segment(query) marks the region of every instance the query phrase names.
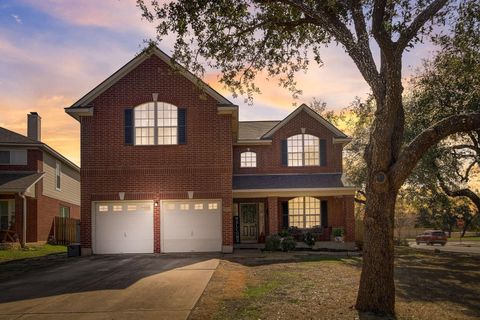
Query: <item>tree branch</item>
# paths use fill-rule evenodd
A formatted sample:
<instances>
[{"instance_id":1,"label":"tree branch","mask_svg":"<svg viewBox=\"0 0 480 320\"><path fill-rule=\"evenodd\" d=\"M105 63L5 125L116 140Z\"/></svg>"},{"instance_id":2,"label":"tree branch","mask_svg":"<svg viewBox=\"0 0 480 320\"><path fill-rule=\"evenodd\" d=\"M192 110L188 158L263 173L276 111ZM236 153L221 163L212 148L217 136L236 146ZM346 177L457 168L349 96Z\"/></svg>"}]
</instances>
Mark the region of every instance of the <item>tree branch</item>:
<instances>
[{"instance_id":1,"label":"tree branch","mask_svg":"<svg viewBox=\"0 0 480 320\"><path fill-rule=\"evenodd\" d=\"M397 189L401 187L401 186L424 154L429 148L440 141L444 138L454 133L470 131L480 128L480 113L472 113L470 114L463 114L450 116L438 122L415 137L403 150L399 156L397 161L391 167L389 171L389 175L392 187Z\"/></svg>"},{"instance_id":2,"label":"tree branch","mask_svg":"<svg viewBox=\"0 0 480 320\"><path fill-rule=\"evenodd\" d=\"M403 52L413 38L417 35L419 30L423 27L428 20L435 16L436 13L444 7L448 0L435 0L417 16L409 26L401 33L399 38L396 44L396 49L398 53Z\"/></svg>"},{"instance_id":3,"label":"tree branch","mask_svg":"<svg viewBox=\"0 0 480 320\"><path fill-rule=\"evenodd\" d=\"M393 44L390 37L389 37L384 25L387 5L387 0L375 0L374 3L372 17L372 33L374 37L382 51L390 51Z\"/></svg>"},{"instance_id":4,"label":"tree branch","mask_svg":"<svg viewBox=\"0 0 480 320\"><path fill-rule=\"evenodd\" d=\"M364 78L373 90L381 87L381 83L378 71L369 46L366 46L356 42L349 28L340 20L338 16L327 9L327 2L321 4L314 10L301 1L295 0L261 0L258 2L276 2L284 4L296 9L303 13L307 17L313 20L312 24L316 25L324 29L335 38L335 40L342 44L358 68ZM357 19L359 18L358 13L357 11ZM362 22L357 21L357 24Z\"/></svg>"},{"instance_id":5,"label":"tree branch","mask_svg":"<svg viewBox=\"0 0 480 320\"><path fill-rule=\"evenodd\" d=\"M478 211L480 212L480 197L475 193L469 189L465 188L466 189L460 189L453 191L448 188L443 180L440 175L437 175L437 178L439 181L440 186L444 193L451 197L466 197L470 199L475 205L476 206Z\"/></svg>"}]
</instances>

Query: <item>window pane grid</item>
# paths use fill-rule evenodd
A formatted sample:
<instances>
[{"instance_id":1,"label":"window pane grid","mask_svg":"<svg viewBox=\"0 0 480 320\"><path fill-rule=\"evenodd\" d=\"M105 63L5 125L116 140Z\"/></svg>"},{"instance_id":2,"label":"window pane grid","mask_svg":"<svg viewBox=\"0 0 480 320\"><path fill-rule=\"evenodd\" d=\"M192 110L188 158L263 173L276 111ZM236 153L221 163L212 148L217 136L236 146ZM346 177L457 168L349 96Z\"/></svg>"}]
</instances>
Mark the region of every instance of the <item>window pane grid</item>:
<instances>
[{"instance_id":1,"label":"window pane grid","mask_svg":"<svg viewBox=\"0 0 480 320\"><path fill-rule=\"evenodd\" d=\"M297 166L308 166L319 165L319 138L312 135L306 134L300 134L292 136L287 139L288 162L288 166L294 167Z\"/></svg>"},{"instance_id":2,"label":"window pane grid","mask_svg":"<svg viewBox=\"0 0 480 320\"><path fill-rule=\"evenodd\" d=\"M177 107L167 103L160 102L158 103L151 102L135 107L134 111L135 137L135 145L168 145L177 144L178 139L177 138L178 116Z\"/></svg>"},{"instance_id":3,"label":"window pane grid","mask_svg":"<svg viewBox=\"0 0 480 320\"><path fill-rule=\"evenodd\" d=\"M256 153L254 152L242 152L240 156L241 160L240 166L243 168L248 167L256 167Z\"/></svg>"},{"instance_id":4,"label":"window pane grid","mask_svg":"<svg viewBox=\"0 0 480 320\"><path fill-rule=\"evenodd\" d=\"M290 227L305 228L311 228L321 225L321 213L320 200L312 197L298 197L293 199L289 200L288 205L289 225Z\"/></svg>"}]
</instances>

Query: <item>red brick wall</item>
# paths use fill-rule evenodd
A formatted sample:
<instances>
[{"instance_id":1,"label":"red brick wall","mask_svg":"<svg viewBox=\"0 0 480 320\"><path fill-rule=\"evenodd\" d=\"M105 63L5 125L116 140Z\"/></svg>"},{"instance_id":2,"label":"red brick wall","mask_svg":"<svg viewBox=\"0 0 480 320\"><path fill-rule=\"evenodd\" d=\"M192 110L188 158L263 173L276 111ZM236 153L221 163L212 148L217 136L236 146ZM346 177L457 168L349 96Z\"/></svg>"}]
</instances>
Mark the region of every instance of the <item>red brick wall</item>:
<instances>
[{"instance_id":1,"label":"red brick wall","mask_svg":"<svg viewBox=\"0 0 480 320\"><path fill-rule=\"evenodd\" d=\"M247 173L311 173L342 172L342 144L333 144L332 139L334 137L333 133L304 111L302 111L274 134L271 145L263 146L234 146L234 173L238 174ZM281 164L281 141L286 139L291 136L301 133L301 128L306 128L306 134L310 134L326 140L327 160L327 166L292 167ZM240 168L240 153L248 150L252 151L257 153L257 168Z\"/></svg>"},{"instance_id":2,"label":"red brick wall","mask_svg":"<svg viewBox=\"0 0 480 320\"><path fill-rule=\"evenodd\" d=\"M224 245L232 245L232 220L231 215L232 153L231 116L217 114L217 101L205 95L191 82L172 70L158 58L154 56L144 62L101 95L92 103L94 110L94 117L81 117L81 189L82 245L86 248L91 247L91 202L97 200L118 200L118 192L125 192L125 199L149 200L180 199L187 199L187 191L195 191L195 198L219 198L223 200L224 222ZM152 93L158 93L158 101L165 102L187 109L187 143L183 145L157 146L128 146L124 144L124 110L152 100ZM154 211L155 250L159 252L160 246L159 208Z\"/></svg>"}]
</instances>

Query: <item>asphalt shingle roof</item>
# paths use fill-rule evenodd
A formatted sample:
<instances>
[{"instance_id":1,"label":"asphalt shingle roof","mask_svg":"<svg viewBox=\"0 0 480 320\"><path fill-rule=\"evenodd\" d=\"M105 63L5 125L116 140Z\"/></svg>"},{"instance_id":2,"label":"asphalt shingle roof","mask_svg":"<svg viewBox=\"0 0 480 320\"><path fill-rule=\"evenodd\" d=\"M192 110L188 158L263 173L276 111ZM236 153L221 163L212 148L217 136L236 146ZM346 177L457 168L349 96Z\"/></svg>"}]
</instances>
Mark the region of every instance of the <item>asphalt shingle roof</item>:
<instances>
[{"instance_id":1,"label":"asphalt shingle roof","mask_svg":"<svg viewBox=\"0 0 480 320\"><path fill-rule=\"evenodd\" d=\"M0 172L0 191L24 191L40 178L44 173L30 172Z\"/></svg>"},{"instance_id":2,"label":"asphalt shingle roof","mask_svg":"<svg viewBox=\"0 0 480 320\"><path fill-rule=\"evenodd\" d=\"M281 121L240 121L239 124L239 140L255 140L260 139L263 135L269 131L276 125Z\"/></svg>"},{"instance_id":3,"label":"asphalt shingle roof","mask_svg":"<svg viewBox=\"0 0 480 320\"><path fill-rule=\"evenodd\" d=\"M233 175L233 190L256 189L279 189L312 188L338 188L345 187L342 181L342 174L338 173L331 173L326 174L293 174L261 175Z\"/></svg>"},{"instance_id":4,"label":"asphalt shingle roof","mask_svg":"<svg viewBox=\"0 0 480 320\"><path fill-rule=\"evenodd\" d=\"M30 144L41 143L41 142L31 139L25 136L9 130L2 127L0 127L0 142L2 143L23 144Z\"/></svg>"}]
</instances>

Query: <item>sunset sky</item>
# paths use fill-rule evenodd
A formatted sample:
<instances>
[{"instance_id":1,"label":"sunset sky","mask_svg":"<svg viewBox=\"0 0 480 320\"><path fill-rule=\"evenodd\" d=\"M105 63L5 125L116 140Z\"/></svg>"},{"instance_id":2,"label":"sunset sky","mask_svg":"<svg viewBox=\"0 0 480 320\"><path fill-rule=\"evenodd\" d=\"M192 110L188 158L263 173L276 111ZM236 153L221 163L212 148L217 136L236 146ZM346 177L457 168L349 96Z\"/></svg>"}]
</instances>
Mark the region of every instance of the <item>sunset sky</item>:
<instances>
[{"instance_id":1,"label":"sunset sky","mask_svg":"<svg viewBox=\"0 0 480 320\"><path fill-rule=\"evenodd\" d=\"M69 106L131 59L141 48L143 40L154 35L154 26L142 20L134 0L79 0L75 1L49 0L0 0L0 126L24 134L26 133L26 114L36 110L42 117L42 140L79 165L79 124L62 109ZM301 98L295 101L287 90L278 87L274 81L263 81L259 83L263 93L255 97L254 106L245 105L242 97L235 99L216 82L216 73L207 74L205 80L232 101L240 105L240 120L262 120L281 119L295 108L294 104L309 103L315 98L325 101L330 109L340 109L347 106L356 96L365 97L369 89L354 65L344 53L343 49L333 45L323 51L324 67L313 64L308 74L301 74L298 79L299 86L303 91ZM404 56L404 79L408 79L421 64L422 59L428 58L432 54L430 45L421 45ZM160 46L167 54L171 52L172 44L167 38Z\"/></svg>"}]
</instances>

